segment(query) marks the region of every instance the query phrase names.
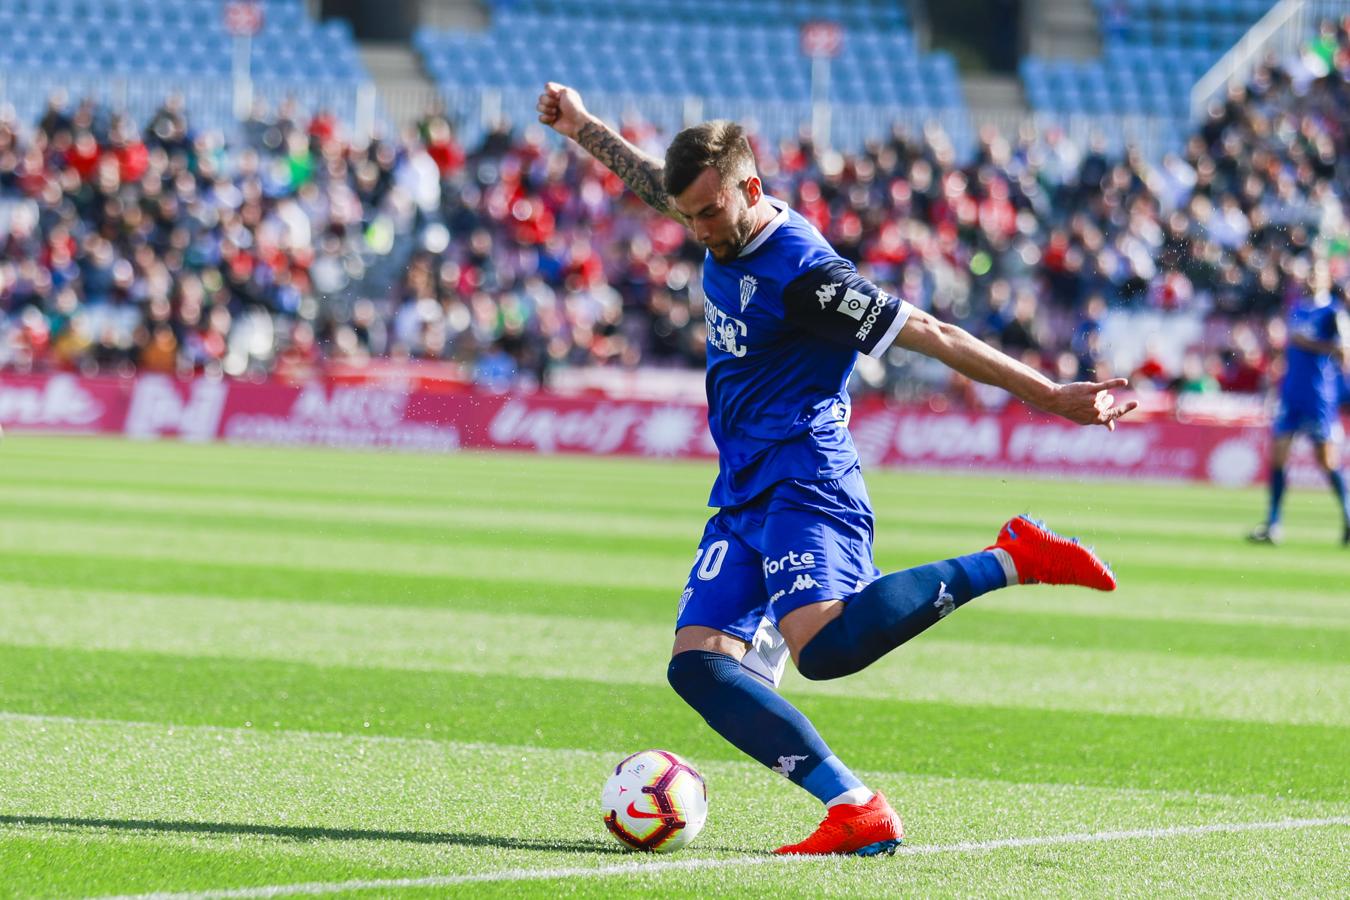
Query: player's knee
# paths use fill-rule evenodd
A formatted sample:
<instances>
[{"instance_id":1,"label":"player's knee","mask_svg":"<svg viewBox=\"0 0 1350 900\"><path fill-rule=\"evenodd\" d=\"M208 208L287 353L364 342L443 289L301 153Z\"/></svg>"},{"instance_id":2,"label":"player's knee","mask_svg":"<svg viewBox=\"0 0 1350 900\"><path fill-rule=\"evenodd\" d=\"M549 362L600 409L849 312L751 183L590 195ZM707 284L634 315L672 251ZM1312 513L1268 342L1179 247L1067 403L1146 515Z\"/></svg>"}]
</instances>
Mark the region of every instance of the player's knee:
<instances>
[{"instance_id":1,"label":"player's knee","mask_svg":"<svg viewBox=\"0 0 1350 900\"><path fill-rule=\"evenodd\" d=\"M739 662L733 658L724 654L700 650L691 650L675 654L671 659L667 669L667 681L679 696L696 709L700 699L726 681L730 670L739 669Z\"/></svg>"},{"instance_id":2,"label":"player's knee","mask_svg":"<svg viewBox=\"0 0 1350 900\"><path fill-rule=\"evenodd\" d=\"M832 680L853 674L865 667L893 645L884 640L870 649L865 649L857 628L852 626L857 624L844 615L837 615L816 632L800 649L795 657L796 667L802 676L813 681ZM886 634L882 622L868 621L865 631L875 634ZM886 585L879 582L867 589L874 594L884 590ZM860 606L854 609L854 619L867 611Z\"/></svg>"},{"instance_id":3,"label":"player's knee","mask_svg":"<svg viewBox=\"0 0 1350 900\"><path fill-rule=\"evenodd\" d=\"M675 692L692 705L691 697L701 694L707 686L708 679L707 668L702 659L703 651L687 651L673 655L667 669L667 681Z\"/></svg>"},{"instance_id":4,"label":"player's knee","mask_svg":"<svg viewBox=\"0 0 1350 900\"><path fill-rule=\"evenodd\" d=\"M799 673L808 680L817 681L831 680L840 677L843 673L828 654L811 652L812 648L810 642L802 650L796 660L796 666Z\"/></svg>"},{"instance_id":5,"label":"player's knee","mask_svg":"<svg viewBox=\"0 0 1350 900\"><path fill-rule=\"evenodd\" d=\"M689 665L684 658L689 654L683 653L672 657L668 665L666 676L668 683L675 692L683 697L686 683L689 677Z\"/></svg>"}]
</instances>

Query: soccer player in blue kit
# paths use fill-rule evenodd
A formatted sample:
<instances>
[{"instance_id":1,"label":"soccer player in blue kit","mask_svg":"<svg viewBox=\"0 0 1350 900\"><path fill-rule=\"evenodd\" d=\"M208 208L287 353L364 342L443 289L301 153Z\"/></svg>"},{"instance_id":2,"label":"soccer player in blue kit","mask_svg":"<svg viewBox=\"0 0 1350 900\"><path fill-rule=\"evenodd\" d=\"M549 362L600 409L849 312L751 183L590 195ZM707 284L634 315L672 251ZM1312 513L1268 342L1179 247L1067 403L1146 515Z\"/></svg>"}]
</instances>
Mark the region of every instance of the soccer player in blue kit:
<instances>
[{"instance_id":1,"label":"soccer player in blue kit","mask_svg":"<svg viewBox=\"0 0 1350 900\"><path fill-rule=\"evenodd\" d=\"M1269 500L1267 520L1251 532L1248 539L1257 543L1277 544L1281 538L1281 510L1286 481L1286 466L1294 437L1304 433L1313 441L1316 457L1330 483L1342 516L1341 544L1350 547L1350 503L1340 457L1343 432L1338 410L1342 386L1342 372L1350 339L1350 322L1339 298L1333 294L1329 268L1323 259L1313 263L1308 294L1300 298L1287 314L1288 342L1285 353L1285 370L1279 392L1279 404L1273 427L1273 440L1268 484Z\"/></svg>"},{"instance_id":2,"label":"soccer player in blue kit","mask_svg":"<svg viewBox=\"0 0 1350 900\"><path fill-rule=\"evenodd\" d=\"M677 134L662 162L642 152L586 110L576 90L550 82L538 100L539 120L577 142L653 208L684 223L706 250L704 270L709 426L719 450L719 470L708 504L717 510L708 522L679 605L668 680L677 693L731 744L823 801L827 817L807 840L777 849L778 854L875 854L893 851L903 837L903 825L882 794L873 792L833 753L806 717L775 691L789 653L807 679L831 679L857 672L978 595L1016 583L1076 584L1112 591L1114 575L1090 550L1022 516L1010 520L987 550L883 576L872 561L873 515L847 425L850 409L845 387L859 352L879 356L894 344L932 356L967 376L1005 389L1033 405L1081 424L1111 427L1136 404L1117 404L1110 392L1126 380L1059 385L971 336L879 290L835 252L816 229L780 201L764 194L751 147L739 125L723 121L705 123Z\"/></svg>"}]
</instances>

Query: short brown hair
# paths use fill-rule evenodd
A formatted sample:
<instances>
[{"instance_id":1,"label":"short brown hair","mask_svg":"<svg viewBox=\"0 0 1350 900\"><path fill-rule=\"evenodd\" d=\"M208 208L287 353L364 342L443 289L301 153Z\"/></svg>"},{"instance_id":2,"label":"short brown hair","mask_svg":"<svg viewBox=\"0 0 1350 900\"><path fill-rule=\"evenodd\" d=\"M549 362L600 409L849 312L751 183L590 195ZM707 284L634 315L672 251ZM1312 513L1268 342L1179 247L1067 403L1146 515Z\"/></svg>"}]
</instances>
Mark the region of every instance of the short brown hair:
<instances>
[{"instance_id":1,"label":"short brown hair","mask_svg":"<svg viewBox=\"0 0 1350 900\"><path fill-rule=\"evenodd\" d=\"M719 118L683 130L676 135L666 151L663 180L666 193L673 198L682 193L708 168L716 168L724 182L732 177L738 180L754 176L757 170L754 155L744 129L738 123Z\"/></svg>"}]
</instances>

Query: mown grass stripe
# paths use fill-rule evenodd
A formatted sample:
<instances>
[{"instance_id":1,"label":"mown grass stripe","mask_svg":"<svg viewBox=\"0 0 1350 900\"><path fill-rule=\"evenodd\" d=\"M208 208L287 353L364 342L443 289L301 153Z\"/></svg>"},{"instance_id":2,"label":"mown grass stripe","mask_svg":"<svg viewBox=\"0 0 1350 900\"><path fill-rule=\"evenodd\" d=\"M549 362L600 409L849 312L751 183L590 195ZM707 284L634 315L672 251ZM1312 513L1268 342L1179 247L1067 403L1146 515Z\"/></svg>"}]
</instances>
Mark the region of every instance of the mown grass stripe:
<instances>
[{"instance_id":1,"label":"mown grass stripe","mask_svg":"<svg viewBox=\"0 0 1350 900\"><path fill-rule=\"evenodd\" d=\"M518 483L539 482L566 488L569 483L628 481L660 487L671 485L708 486L716 466L711 461L643 460L566 455L542 456L528 453L466 452L449 456L389 453L378 451L307 449L179 443L174 441L131 442L115 438L72 439L12 435L6 443L6 458L21 468L67 473L71 465L98 459L102 468L120 468L149 473L177 468L196 474L213 464L247 462L246 470L231 472L236 479L275 477L285 483L299 474L346 475L365 481L425 483L428 477L449 479L462 474L479 481L493 476ZM1084 513L1121 506L1121 498L1102 495L1084 503L1083 485L1101 485L1094 480L1023 477L1013 479L958 472L936 473L872 469L868 473L873 499L901 501L915 497L949 500L963 494L987 497L992 493L1066 507ZM1129 484L1127 502L1131 507L1153 512L1171 511L1228 514L1236 510L1261 509L1261 489L1217 490L1207 485L1143 481ZM1323 492L1291 492L1290 502L1298 504Z\"/></svg>"},{"instance_id":2,"label":"mown grass stripe","mask_svg":"<svg viewBox=\"0 0 1350 900\"><path fill-rule=\"evenodd\" d=\"M700 504L688 504L684 514L650 514L642 510L611 511L603 520L579 519L572 510L541 508L534 492L507 496L495 491L490 503L469 504L452 489L439 497L434 490L417 504L386 502L342 496L336 489L326 497L279 497L270 492L264 495L240 494L239 490L223 489L188 494L178 489L117 490L107 487L71 486L65 481L46 485L16 484L7 486L0 498L0 509L23 515L49 510L54 514L96 516L115 511L120 515L150 513L205 517L246 515L283 522L307 519L330 521L335 517L372 524L467 526L528 534L540 531L575 529L679 538L686 541L700 529L708 511ZM1109 545L1145 546L1165 537L1167 544L1231 546L1235 541L1216 535L1212 515L1192 513L1188 523L1169 513L1166 525L1074 512L1071 520L1076 529L1087 529L1109 540ZM989 530L999 524L990 517L989 509L951 511L926 509L920 512L877 509L880 540L909 535L950 538L954 544L987 538Z\"/></svg>"},{"instance_id":3,"label":"mown grass stripe","mask_svg":"<svg viewBox=\"0 0 1350 900\"><path fill-rule=\"evenodd\" d=\"M1072 649L1098 649L1119 652L1143 652L1214 657L1218 656L1314 663L1341 663L1350 658L1350 622L1345 627L1301 626L1265 621L1242 623L1179 619L1159 621L1143 615L1092 615L1086 612L1044 613L1003 608L993 597L990 602L978 606L948 623L952 627L926 633L925 639L1026 646L1041 645ZM1066 596L1061 603L1069 607L1074 601Z\"/></svg>"},{"instance_id":4,"label":"mown grass stripe","mask_svg":"<svg viewBox=\"0 0 1350 900\"><path fill-rule=\"evenodd\" d=\"M334 567L346 570L376 567L474 578L507 571L549 573L564 583L631 584L650 587L682 584L688 571L688 558L675 555L676 543L641 552L618 549L622 539L616 538L609 547L555 547L496 540L473 546L460 546L452 540L411 545L373 536L341 538L305 533L252 535L244 529L203 527L184 532L182 528L145 523L82 523L39 521L0 521L0 544L17 550L77 544L96 554L116 553L145 560L161 559L272 564L327 560ZM1200 590L1210 583L1214 565L1224 565L1225 577L1247 588L1269 587L1273 592L1304 588L1323 593L1344 583L1334 568L1273 568L1267 559L1249 553L1242 559L1220 557L1212 563L1195 553L1155 551L1146 558L1121 559L1116 570L1124 583L1161 583ZM904 558L884 550L878 554L878 563L885 571L943 556L951 550L935 544L931 547L911 548Z\"/></svg>"},{"instance_id":5,"label":"mown grass stripe","mask_svg":"<svg viewBox=\"0 0 1350 900\"><path fill-rule=\"evenodd\" d=\"M1213 583L1215 571L1224 571L1224 579L1253 586L1266 583L1275 590L1330 590L1350 577L1350 555L1318 556L1311 550L1276 557L1247 548L1223 546L1203 555L1190 549L1157 545L1121 546L1106 555L1115 565L1123 584L1135 579L1200 586ZM153 552L162 557L191 551L184 546L184 525L144 518L129 525L118 517L102 522L43 521L40 513L33 522L7 518L0 526L0 540L21 550L30 546L81 545L97 553L111 540L141 556ZM392 538L370 536L371 529L355 529L336 521L331 536L323 532L330 524L303 520L282 531L282 538L299 553L309 546L337 547L344 558L361 555L369 545L381 547L381 556L418 551L438 544L433 540L407 548ZM620 567L630 558L639 570L647 560L663 557L682 581L687 550L698 541L675 538L643 544L637 554L617 551L626 538L593 536L581 538L570 552L586 551L594 565ZM877 557L884 570L944 557L953 552L952 542L918 534L899 534L877 545ZM274 550L278 540L270 534L259 538L248 532L248 517L235 517L232 529L209 522L191 522L193 533L214 545L226 545L245 559ZM509 533L471 532L463 540L481 541L490 552L509 552L526 559L552 549ZM449 532L441 540L449 553L455 553L455 542ZM1319 559L1319 564L1303 564L1309 559Z\"/></svg>"},{"instance_id":6,"label":"mown grass stripe","mask_svg":"<svg viewBox=\"0 0 1350 900\"><path fill-rule=\"evenodd\" d=\"M160 766L166 758L197 773L203 782L231 778L204 757L210 747L221 753L242 752L251 773L282 766L303 763L338 781L344 778L314 760L328 753L354 751L362 758L374 755L366 770L383 778L395 777L374 748L417 769L452 755L488 769L519 760L529 761L527 777L549 780L554 772L585 771L583 781L596 771L607 774L616 755L627 755L625 748L591 749L457 741L416 736L206 725L185 726L151 721L0 712L0 745L15 759L54 758L63 755L86 758L83 763L42 769L41 779L53 782L86 779L93 755L113 762L99 777L116 770L121 778L144 779L144 770ZM1031 791L1049 806L1063 806L1051 814L1056 822L1077 827L1099 819L1073 819L1072 815L1095 816L1105 802L1128 798L1128 804L1163 807L1188 816L1255 816L1272 808L1265 797L1164 789L1013 781L911 774L901 771L858 768L860 778L897 778L924 788L908 801L936 811L943 807L944 798L930 795L962 795L968 808L981 807L995 812L1013 795ZM758 775L779 788L783 782L749 759L707 760L699 757L697 767L716 776L718 791L759 793ZM1278 806L1289 818L1340 814L1337 803L1281 798ZM12 784L5 799L31 799L49 788L14 770L2 774L25 782L21 788ZM955 817L940 823L944 839L958 837L965 824ZM134 809L148 811L158 803L175 804L175 799L142 797ZM70 795L59 809L84 809L88 798ZM196 792L203 802L213 800L211 787L203 785ZM117 747L139 747L146 752L131 754L118 753ZM732 774L748 776L751 784L732 783ZM459 777L449 771L432 777L452 780ZM1005 820L998 823L1003 831L1013 826ZM802 799L792 790L785 795ZM453 796L452 786L442 792ZM20 817L9 815L11 825Z\"/></svg>"},{"instance_id":7,"label":"mown grass stripe","mask_svg":"<svg viewBox=\"0 0 1350 900\"><path fill-rule=\"evenodd\" d=\"M47 486L100 491L161 493L194 498L238 497L242 492L266 496L272 501L319 502L336 499L355 507L368 503L401 505L432 510L452 504L471 505L516 510L539 509L542 497L548 497L548 506L556 505L582 513L631 515L633 504L614 489L570 492L555 486L532 486L488 481L468 482L445 486L433 479L401 487L376 478L354 479L331 485L309 473L276 483L252 481L222 489L219 482L203 483L199 475L167 473L141 480L59 474L49 476L23 475L10 482L22 486ZM644 516L689 516L691 510L704 510L706 485L701 498L692 487L687 494L672 492L677 499L657 496L642 503ZM6 482L0 478L0 492L8 488Z\"/></svg>"},{"instance_id":8,"label":"mown grass stripe","mask_svg":"<svg viewBox=\"0 0 1350 900\"><path fill-rule=\"evenodd\" d=\"M271 535L285 538L299 534L329 541L367 542L374 533L384 542L397 542L400 546L425 545L515 550L523 546L584 554L633 553L677 557L697 546L698 528L648 530L642 529L567 528L563 522L505 525L493 522L491 516L475 517L470 507L457 521L400 521L366 517L362 511L334 512L327 517L316 515L293 515L276 512L180 511L168 507L144 513L154 529L180 533L236 534L259 540ZM0 515L34 528L59 527L77 537L86 529L122 528L129 519L128 511L117 506L0 502Z\"/></svg>"},{"instance_id":9,"label":"mown grass stripe","mask_svg":"<svg viewBox=\"0 0 1350 900\"><path fill-rule=\"evenodd\" d=\"M43 600L89 604L93 613L107 615L116 603L173 605L195 600L205 603L222 600L279 601L327 607L322 613L295 611L296 617L340 617L339 605L363 606L355 615L368 616L375 607L395 610L438 609L461 614L476 612L615 622L667 632L672 627L671 590L568 592L543 579L531 585L343 573L337 577L311 570L221 567L205 571L200 567L128 566L131 584L124 584L102 561L85 558L57 567L43 567L46 578L37 577L37 562L25 569L21 580L6 576L6 559L0 556L0 604L12 603L11 627L21 627L28 610L50 621L54 612ZM1218 621L1198 614L1192 619L1153 620L1149 611L1095 613L1077 608L1082 592L1052 591L1059 598L1055 603L1023 610L1022 604L1047 588L1025 588L979 601L925 634L923 641L946 641L1203 656L1224 656L1301 663L1339 663L1350 657L1350 621L1325 620L1314 625L1279 624L1262 617L1249 621ZM210 587L184 593L199 581ZM219 579L202 578L213 571Z\"/></svg>"},{"instance_id":10,"label":"mown grass stripe","mask_svg":"<svg viewBox=\"0 0 1350 900\"><path fill-rule=\"evenodd\" d=\"M553 616L352 606L294 605L282 602L221 600L189 596L152 597L43 591L0 598L0 644L271 660L328 665L578 679L612 683L664 684L662 666L634 668L631 658L661 659L672 641L668 623L600 622ZM1337 665L1160 654L1156 651L1084 650L1015 642L982 645L959 640L914 642L857 678L817 683L794 681L794 692L980 705L1091 710L1350 726L1350 711L1321 699L1350 689L1350 677ZM952 622L933 632L960 635ZM943 671L944 679L922 679L928 671ZM531 636L521 640L498 640L497 635ZM1177 683L1188 684L1185 694L1174 690Z\"/></svg>"},{"instance_id":11,"label":"mown grass stripe","mask_svg":"<svg viewBox=\"0 0 1350 900\"><path fill-rule=\"evenodd\" d=\"M178 595L198 584L208 597L282 600L297 603L349 604L519 612L543 611L578 618L614 618L615 610L654 611L673 619L677 589L668 585L653 587L582 582L573 589L545 573L525 574L508 570L485 578L338 568L321 565L249 564L158 559L150 566L143 560L113 554L0 553L0 591L8 584L15 589L51 588L92 591L113 590L144 595Z\"/></svg>"},{"instance_id":12,"label":"mown grass stripe","mask_svg":"<svg viewBox=\"0 0 1350 900\"><path fill-rule=\"evenodd\" d=\"M700 535L705 510L691 504L686 515L641 516L612 512L603 517L578 517L575 511L541 511L534 500L511 507L497 500L488 505L451 500L435 506L410 507L406 504L325 502L292 499L263 502L235 497L184 497L176 493L92 492L74 489L64 494L29 488L9 491L0 500L0 517L75 529L148 518L159 528L242 532L250 535L312 533L335 539L362 540L375 531L385 540L426 544L450 542L488 547L538 545L601 553L618 550L686 556ZM897 557L904 562L926 561L979 545L995 523L960 522L944 526L925 518L919 526L912 522L887 529L883 520L878 550L883 561ZM1165 553L1156 544L1134 541L1126 534L1114 534L1103 551L1127 577L1137 577L1137 566L1157 566L1161 554L1169 557L1188 548L1204 552L1205 559L1232 568L1235 559L1251 560L1250 551L1234 551L1231 541L1216 541L1211 532L1204 537L1168 532ZM1297 566L1298 554L1281 559L1282 569ZM1175 579L1176 563L1168 562L1165 569Z\"/></svg>"},{"instance_id":13,"label":"mown grass stripe","mask_svg":"<svg viewBox=\"0 0 1350 900\"><path fill-rule=\"evenodd\" d=\"M1101 617L1122 620L1142 620L1155 623L1179 623L1308 627L1318 629L1350 629L1350 609L1345 602L1343 590L1316 590L1286 591L1273 603L1270 591L1225 583L1221 586L1210 584L1199 590L1179 584L1149 586L1149 590L1137 589L1133 583L1125 589L1111 593L1076 594L1069 603L1060 591L1030 591L998 596L998 606L1012 611L1059 616Z\"/></svg>"},{"instance_id":14,"label":"mown grass stripe","mask_svg":"<svg viewBox=\"0 0 1350 900\"><path fill-rule=\"evenodd\" d=\"M125 559L112 547L105 554L44 548L22 552L0 552L0 590L7 584L19 589L47 586L94 591L108 590L150 594L178 594L190 589L214 597L546 613L581 618L671 620L677 584L646 587L596 583L594 579L569 586L544 573L533 576L510 570L483 577L456 576L332 567L327 560L303 564L226 563L158 558L152 566L137 558ZM1187 637L1211 646L1210 636L1188 624L1271 627L1270 646L1287 647L1303 642L1309 628L1314 633L1350 630L1350 608L1344 601L1344 591L1287 590L1273 604L1269 590L1210 585L1195 591L1187 585L1165 584L1144 592L1132 584L1115 594L1033 588L998 594L973 605L952 625L961 628L992 613L1050 617L1054 625L1027 629L1026 641L1066 641L1078 628L1070 619L1102 620L1090 628L1106 630L1126 648L1157 638L1154 649L1172 647ZM1221 628L1211 636L1221 645L1227 632ZM949 627L932 633L942 640ZM1341 638L1327 633L1326 640L1334 644ZM1230 646L1221 652L1242 652ZM1187 627L1187 635L1172 634Z\"/></svg>"},{"instance_id":15,"label":"mown grass stripe","mask_svg":"<svg viewBox=\"0 0 1350 900\"><path fill-rule=\"evenodd\" d=\"M256 727L435 737L454 740L594 748L678 745L713 759L736 758L736 752L713 733L665 687L581 681L347 667L19 647L0 652L0 709L17 712L235 726L251 721ZM840 754L858 766L962 777L1266 794L1321 800L1350 799L1350 775L1340 763L1350 728L1021 709L806 695L796 698Z\"/></svg>"},{"instance_id":16,"label":"mown grass stripe","mask_svg":"<svg viewBox=\"0 0 1350 900\"><path fill-rule=\"evenodd\" d=\"M4 521L0 523L0 545L22 552L24 548L79 546L85 553L151 562L168 559L183 562L324 566L336 571L390 570L453 578L499 577L552 578L557 584L662 587L675 590L686 578L691 557L681 560L666 554L639 554L613 549L583 553L571 548L464 545L452 540L411 545L368 534L364 538L338 539L318 533L254 534L226 529L205 528L186 530L140 523L68 524Z\"/></svg>"},{"instance_id":17,"label":"mown grass stripe","mask_svg":"<svg viewBox=\"0 0 1350 900\"><path fill-rule=\"evenodd\" d=\"M7 488L0 498L0 511L23 512L46 510L55 515L84 519L113 515L123 519L149 517L162 522L161 515L197 516L207 523L219 517L248 517L287 524L349 522L371 529L390 525L442 529L470 529L528 538L543 533L595 533L677 538L687 547L701 529L705 517L702 508L692 508L685 521L669 516L649 516L639 511L596 518L579 517L568 510L532 508L505 509L455 503L427 504L413 507L405 503L352 503L346 500L278 500L233 492L205 497L188 497L176 492L161 493L47 488Z\"/></svg>"},{"instance_id":18,"label":"mown grass stripe","mask_svg":"<svg viewBox=\"0 0 1350 900\"><path fill-rule=\"evenodd\" d=\"M368 498L372 490L395 487L395 500L412 501L438 495L537 501L542 489L573 504L612 498L605 506L622 512L627 496L611 487L619 482L652 488L644 511L664 505L674 496L673 510L687 509L684 492L706 493L713 470L710 463L665 462L658 466L635 460L484 454L463 454L449 458L265 448L196 446L171 443L139 444L112 441L64 442L23 437L8 444L6 456L11 465L0 469L0 484L24 485L39 477L45 484L96 488L117 482L112 472L143 476L125 485L132 490L172 489L176 494L202 489L201 472L214 461L248 459L247 468L233 468L225 493L253 486L271 495L311 482L301 496ZM1259 491L1216 491L1205 486L1132 484L1128 497L1083 504L1081 482L1043 479L1009 479L932 475L877 470L869 472L871 491L884 521L906 522L918 517L937 524L966 522L969 509L979 509L981 521L991 507L1007 506L1010 511L1030 509L1072 517L1073 524L1106 534L1137 533L1162 537L1173 523L1191 522L1207 526L1239 509L1261 510ZM1316 491L1290 496L1291 508L1330 511ZM85 479L69 470L72 462L86 463L96 454L103 479ZM41 449L25 455L15 450L35 441ZM221 496L222 488L208 484L206 491Z\"/></svg>"},{"instance_id":19,"label":"mown grass stripe","mask_svg":"<svg viewBox=\"0 0 1350 900\"><path fill-rule=\"evenodd\" d=\"M662 460L658 466L639 459L502 451L469 451L453 454L418 454L356 449L276 447L168 441L139 442L115 438L77 439L11 435L5 445L5 458L14 466L33 471L62 471L97 460L101 469L145 473L147 464L166 470L200 471L247 459L246 469L229 473L236 479L293 479L297 474L312 473L321 478L344 476L415 484L430 477L450 479L457 475L506 477L518 483L552 483L565 474L567 483L591 482L598 485L626 481L657 486L710 478L717 466L711 461Z\"/></svg>"}]
</instances>

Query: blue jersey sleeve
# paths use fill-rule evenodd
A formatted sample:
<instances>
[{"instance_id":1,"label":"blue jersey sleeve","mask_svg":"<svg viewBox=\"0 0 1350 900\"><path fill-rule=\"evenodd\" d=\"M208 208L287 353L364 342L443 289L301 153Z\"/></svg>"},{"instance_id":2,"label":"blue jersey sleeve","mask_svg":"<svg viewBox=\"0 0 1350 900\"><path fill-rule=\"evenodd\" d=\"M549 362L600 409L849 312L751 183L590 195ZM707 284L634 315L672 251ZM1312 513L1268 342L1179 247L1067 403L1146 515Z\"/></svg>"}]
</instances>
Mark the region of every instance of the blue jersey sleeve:
<instances>
[{"instance_id":1,"label":"blue jersey sleeve","mask_svg":"<svg viewBox=\"0 0 1350 900\"><path fill-rule=\"evenodd\" d=\"M888 349L912 312L910 304L886 293L857 273L853 266L843 259L835 258L815 266L789 283L783 291L784 316L788 323L801 331L845 347L878 358Z\"/></svg>"}]
</instances>

